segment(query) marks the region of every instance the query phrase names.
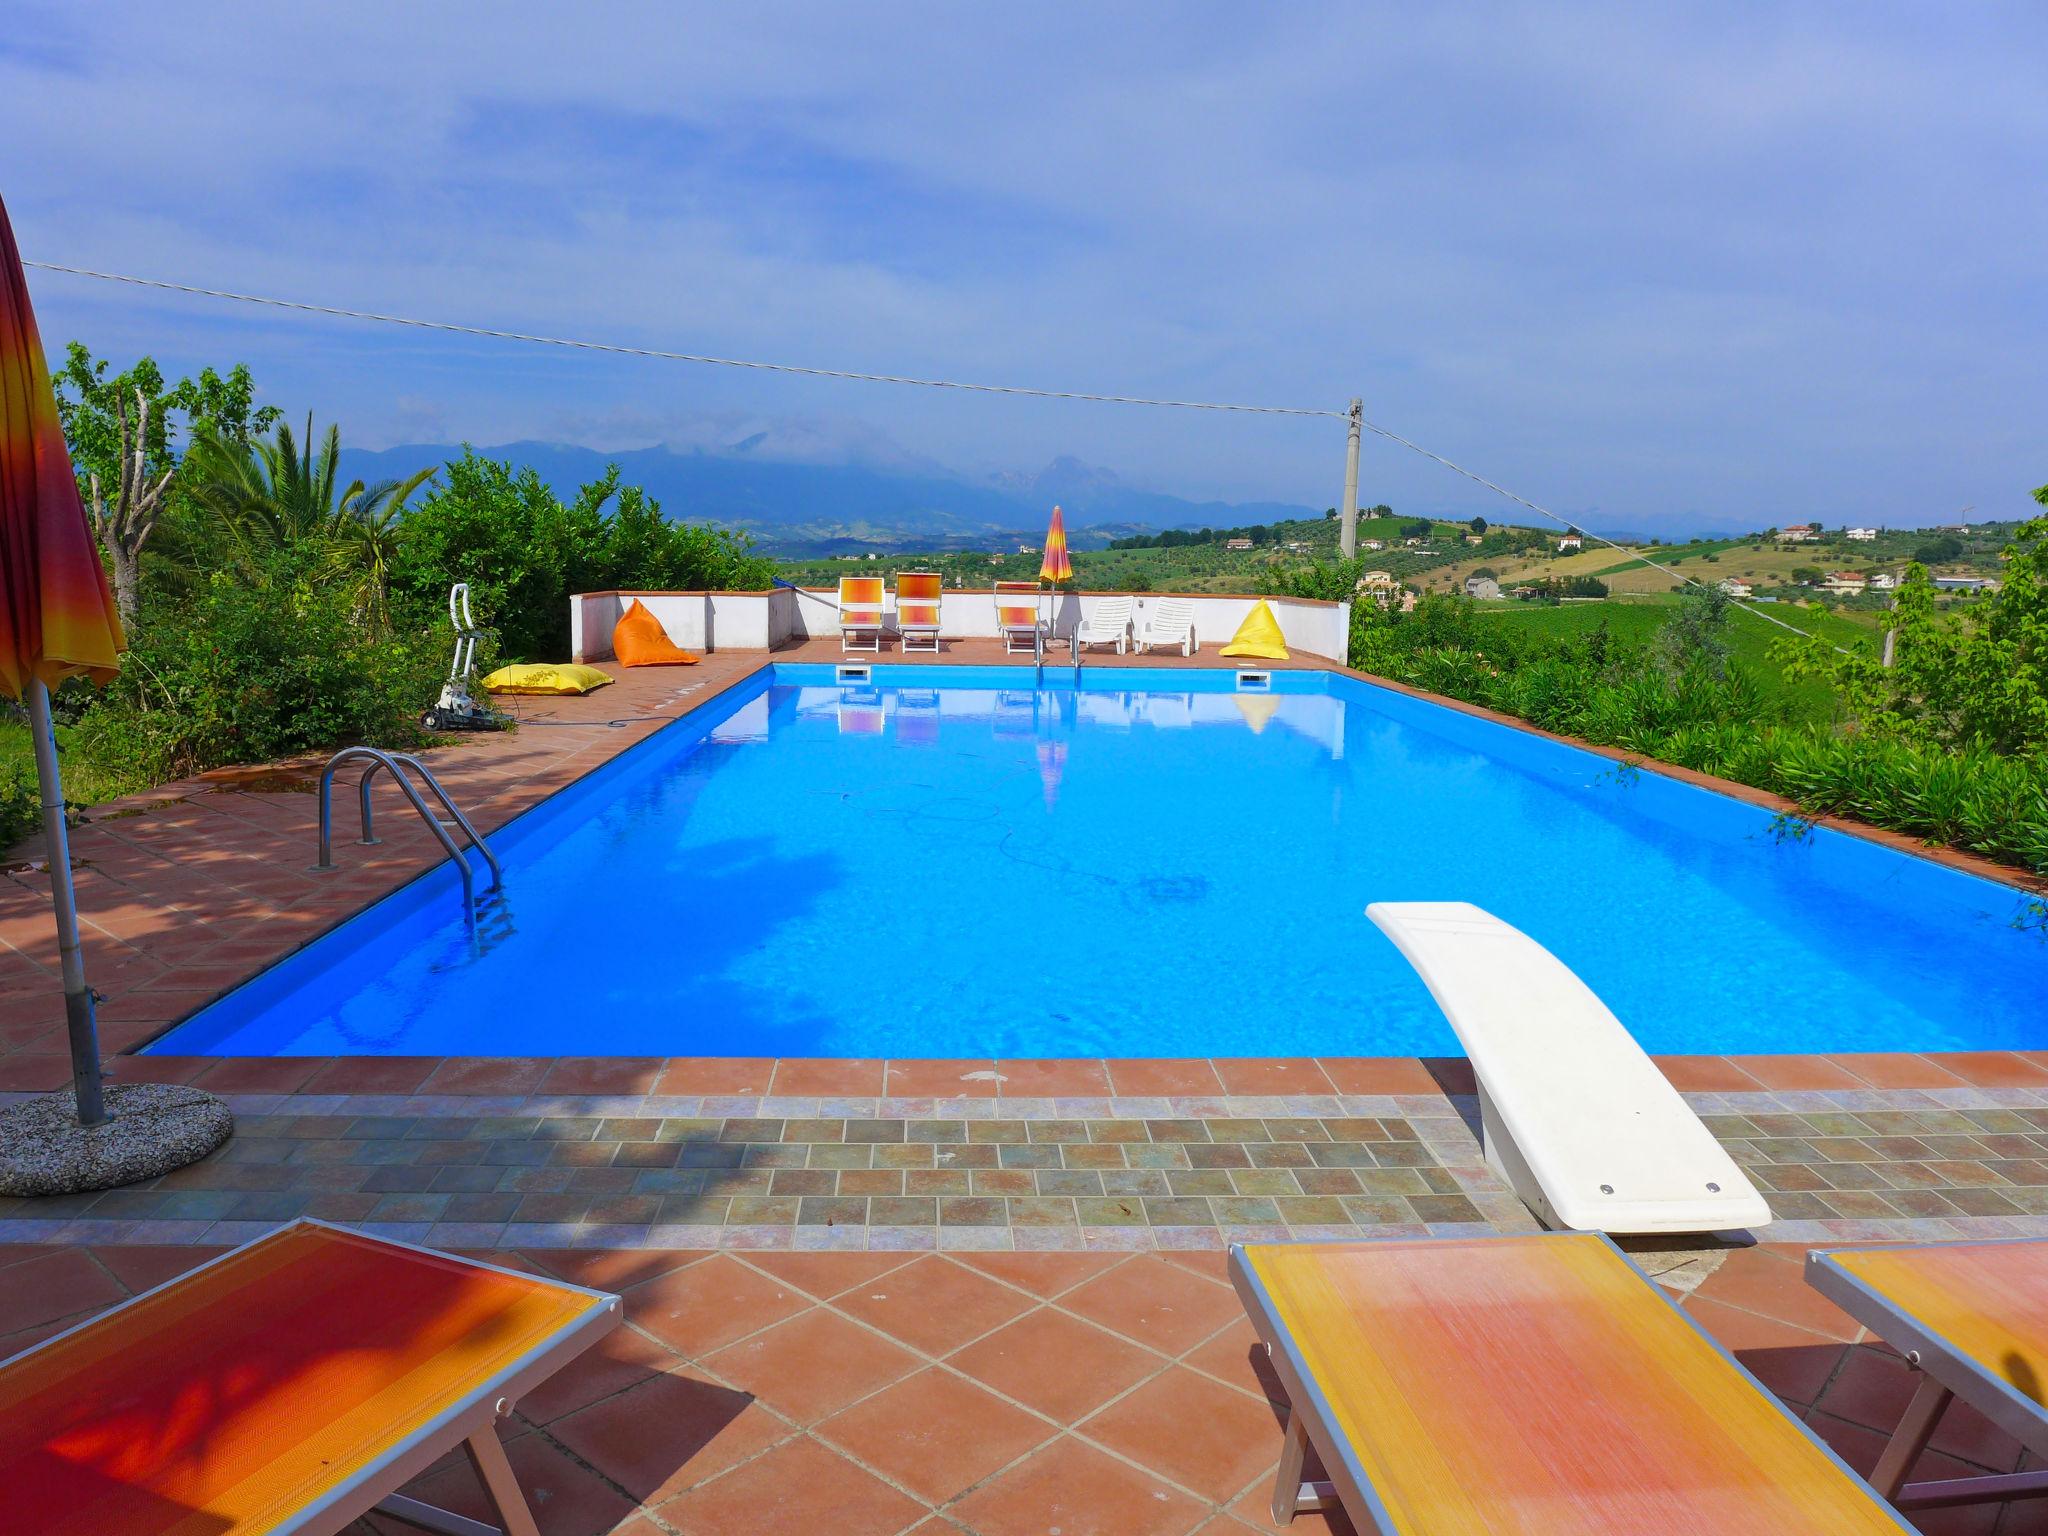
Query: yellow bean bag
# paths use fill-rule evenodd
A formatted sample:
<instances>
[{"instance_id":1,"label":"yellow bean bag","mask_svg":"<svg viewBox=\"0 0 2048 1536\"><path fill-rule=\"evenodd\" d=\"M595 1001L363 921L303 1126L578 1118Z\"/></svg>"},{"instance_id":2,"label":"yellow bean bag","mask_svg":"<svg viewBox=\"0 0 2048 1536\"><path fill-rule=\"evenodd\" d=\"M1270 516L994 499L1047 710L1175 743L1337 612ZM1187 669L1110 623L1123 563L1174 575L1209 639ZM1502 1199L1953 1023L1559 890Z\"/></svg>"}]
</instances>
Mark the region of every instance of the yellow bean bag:
<instances>
[{"instance_id":1,"label":"yellow bean bag","mask_svg":"<svg viewBox=\"0 0 2048 1536\"><path fill-rule=\"evenodd\" d=\"M491 694L541 695L582 695L613 682L614 678L597 668L574 664L519 664L500 668L483 679L483 686Z\"/></svg>"},{"instance_id":2,"label":"yellow bean bag","mask_svg":"<svg viewBox=\"0 0 2048 1536\"><path fill-rule=\"evenodd\" d=\"M613 652L620 664L627 667L655 665L696 665L700 657L674 645L660 620L636 598L615 626L613 634Z\"/></svg>"},{"instance_id":3,"label":"yellow bean bag","mask_svg":"<svg viewBox=\"0 0 2048 1536\"><path fill-rule=\"evenodd\" d=\"M1247 616L1230 641L1220 652L1221 656L1277 660L1290 659L1280 627L1266 602L1262 598Z\"/></svg>"}]
</instances>

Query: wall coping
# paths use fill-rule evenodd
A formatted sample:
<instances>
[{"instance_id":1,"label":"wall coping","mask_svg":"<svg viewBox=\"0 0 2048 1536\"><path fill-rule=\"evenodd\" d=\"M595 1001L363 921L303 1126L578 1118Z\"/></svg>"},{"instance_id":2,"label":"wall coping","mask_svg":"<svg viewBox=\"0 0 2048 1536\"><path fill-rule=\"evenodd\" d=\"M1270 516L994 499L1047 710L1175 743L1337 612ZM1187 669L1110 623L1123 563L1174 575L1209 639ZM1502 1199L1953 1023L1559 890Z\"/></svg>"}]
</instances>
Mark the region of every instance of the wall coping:
<instances>
[{"instance_id":1,"label":"wall coping","mask_svg":"<svg viewBox=\"0 0 2048 1536\"><path fill-rule=\"evenodd\" d=\"M1342 600L1327 600L1267 592L1194 592L1105 588L1045 589L1040 595L1077 596L1129 596L1143 598L1178 597L1199 600L1252 600L1277 601L1308 606L1334 608L1343 606ZM836 587L798 585L793 588L743 589L610 589L573 593L570 598L767 596L778 590L796 590L817 594L834 592ZM945 588L941 595L975 596L989 594L991 587Z\"/></svg>"}]
</instances>

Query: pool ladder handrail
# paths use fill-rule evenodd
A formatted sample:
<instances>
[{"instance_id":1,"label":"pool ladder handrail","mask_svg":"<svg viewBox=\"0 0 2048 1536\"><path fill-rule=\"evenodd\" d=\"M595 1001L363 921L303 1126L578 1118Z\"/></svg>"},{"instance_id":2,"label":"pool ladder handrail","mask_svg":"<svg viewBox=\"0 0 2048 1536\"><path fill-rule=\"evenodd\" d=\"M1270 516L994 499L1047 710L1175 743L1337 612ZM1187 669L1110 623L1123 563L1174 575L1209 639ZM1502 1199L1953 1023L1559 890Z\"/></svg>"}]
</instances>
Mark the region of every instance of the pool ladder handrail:
<instances>
[{"instance_id":1,"label":"pool ladder handrail","mask_svg":"<svg viewBox=\"0 0 2048 1536\"><path fill-rule=\"evenodd\" d=\"M1034 629L1034 664L1036 685L1043 688L1047 649L1051 640L1057 640L1057 636L1049 636L1044 628ZM1068 642L1070 646L1074 687L1078 688L1084 657L1077 641L1071 638Z\"/></svg>"},{"instance_id":2,"label":"pool ladder handrail","mask_svg":"<svg viewBox=\"0 0 2048 1536\"><path fill-rule=\"evenodd\" d=\"M323 772L319 789L319 835L317 872L332 871L332 786L337 771L348 762L367 759L370 765L358 783L362 845L377 845L382 841L375 836L371 792L373 781L380 769L388 772L461 873L466 911L475 914L475 871L469 859L447 830L452 823L482 855L491 870L491 889L502 889L502 867L492 849L426 765L413 755L364 746L352 746L335 752ZM449 815L446 823L434 813L406 773L408 769L416 773Z\"/></svg>"}]
</instances>

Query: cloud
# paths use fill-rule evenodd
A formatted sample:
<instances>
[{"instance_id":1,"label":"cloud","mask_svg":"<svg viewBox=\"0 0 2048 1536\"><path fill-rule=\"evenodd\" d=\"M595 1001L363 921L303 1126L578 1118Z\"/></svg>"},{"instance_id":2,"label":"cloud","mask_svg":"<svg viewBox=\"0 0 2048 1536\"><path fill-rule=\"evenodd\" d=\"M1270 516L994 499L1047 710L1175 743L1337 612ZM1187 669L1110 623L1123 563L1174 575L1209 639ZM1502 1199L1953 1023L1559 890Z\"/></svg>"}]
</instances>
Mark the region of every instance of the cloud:
<instances>
[{"instance_id":1,"label":"cloud","mask_svg":"<svg viewBox=\"0 0 2048 1536\"><path fill-rule=\"evenodd\" d=\"M17 5L0 61L0 132L20 146L5 194L28 254L361 307L732 355L982 380L1335 407L1358 393L1374 418L1558 506L1600 506L1631 526L1816 515L1914 522L1967 502L2008 511L2039 480L2048 165L2047 22L2026 9L1729 7L1693 18L1617 5L1395 11L1391 8L783 6L693 11L594 6L362 6L317 14L229 4L194 18L140 5ZM1342 469L1338 424L1194 416L799 381L354 328L37 278L45 332L188 367L244 356L279 403L336 416L365 445L416 435L429 400L449 434L477 440L634 430L631 424L761 422L819 452L868 440L948 462L1031 467L1067 451L1175 493L1329 502ZM1493 513L1483 492L1378 446L1367 455L1368 500Z\"/></svg>"}]
</instances>

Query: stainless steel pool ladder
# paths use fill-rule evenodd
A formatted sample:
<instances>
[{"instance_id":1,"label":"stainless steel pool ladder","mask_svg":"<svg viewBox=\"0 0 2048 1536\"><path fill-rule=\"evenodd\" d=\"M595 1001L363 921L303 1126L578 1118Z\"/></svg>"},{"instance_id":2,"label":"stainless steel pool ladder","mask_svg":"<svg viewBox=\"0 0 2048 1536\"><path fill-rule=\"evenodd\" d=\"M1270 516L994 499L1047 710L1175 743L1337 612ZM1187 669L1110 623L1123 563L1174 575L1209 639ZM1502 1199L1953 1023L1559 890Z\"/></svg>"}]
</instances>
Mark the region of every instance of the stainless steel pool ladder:
<instances>
[{"instance_id":1,"label":"stainless steel pool ladder","mask_svg":"<svg viewBox=\"0 0 2048 1536\"><path fill-rule=\"evenodd\" d=\"M338 770L349 761L368 760L369 766L358 783L362 845L376 845L371 794L373 780L380 769L387 771L461 872L466 910L475 913L475 871L468 857L449 832L456 827L482 855L490 870L492 890L502 888L502 869L496 855L425 764L413 755L354 745L334 754L323 772L319 789L319 842L316 872L334 870L331 851L333 781ZM447 821L436 815L408 776L407 769L415 773L447 813Z\"/></svg>"}]
</instances>

